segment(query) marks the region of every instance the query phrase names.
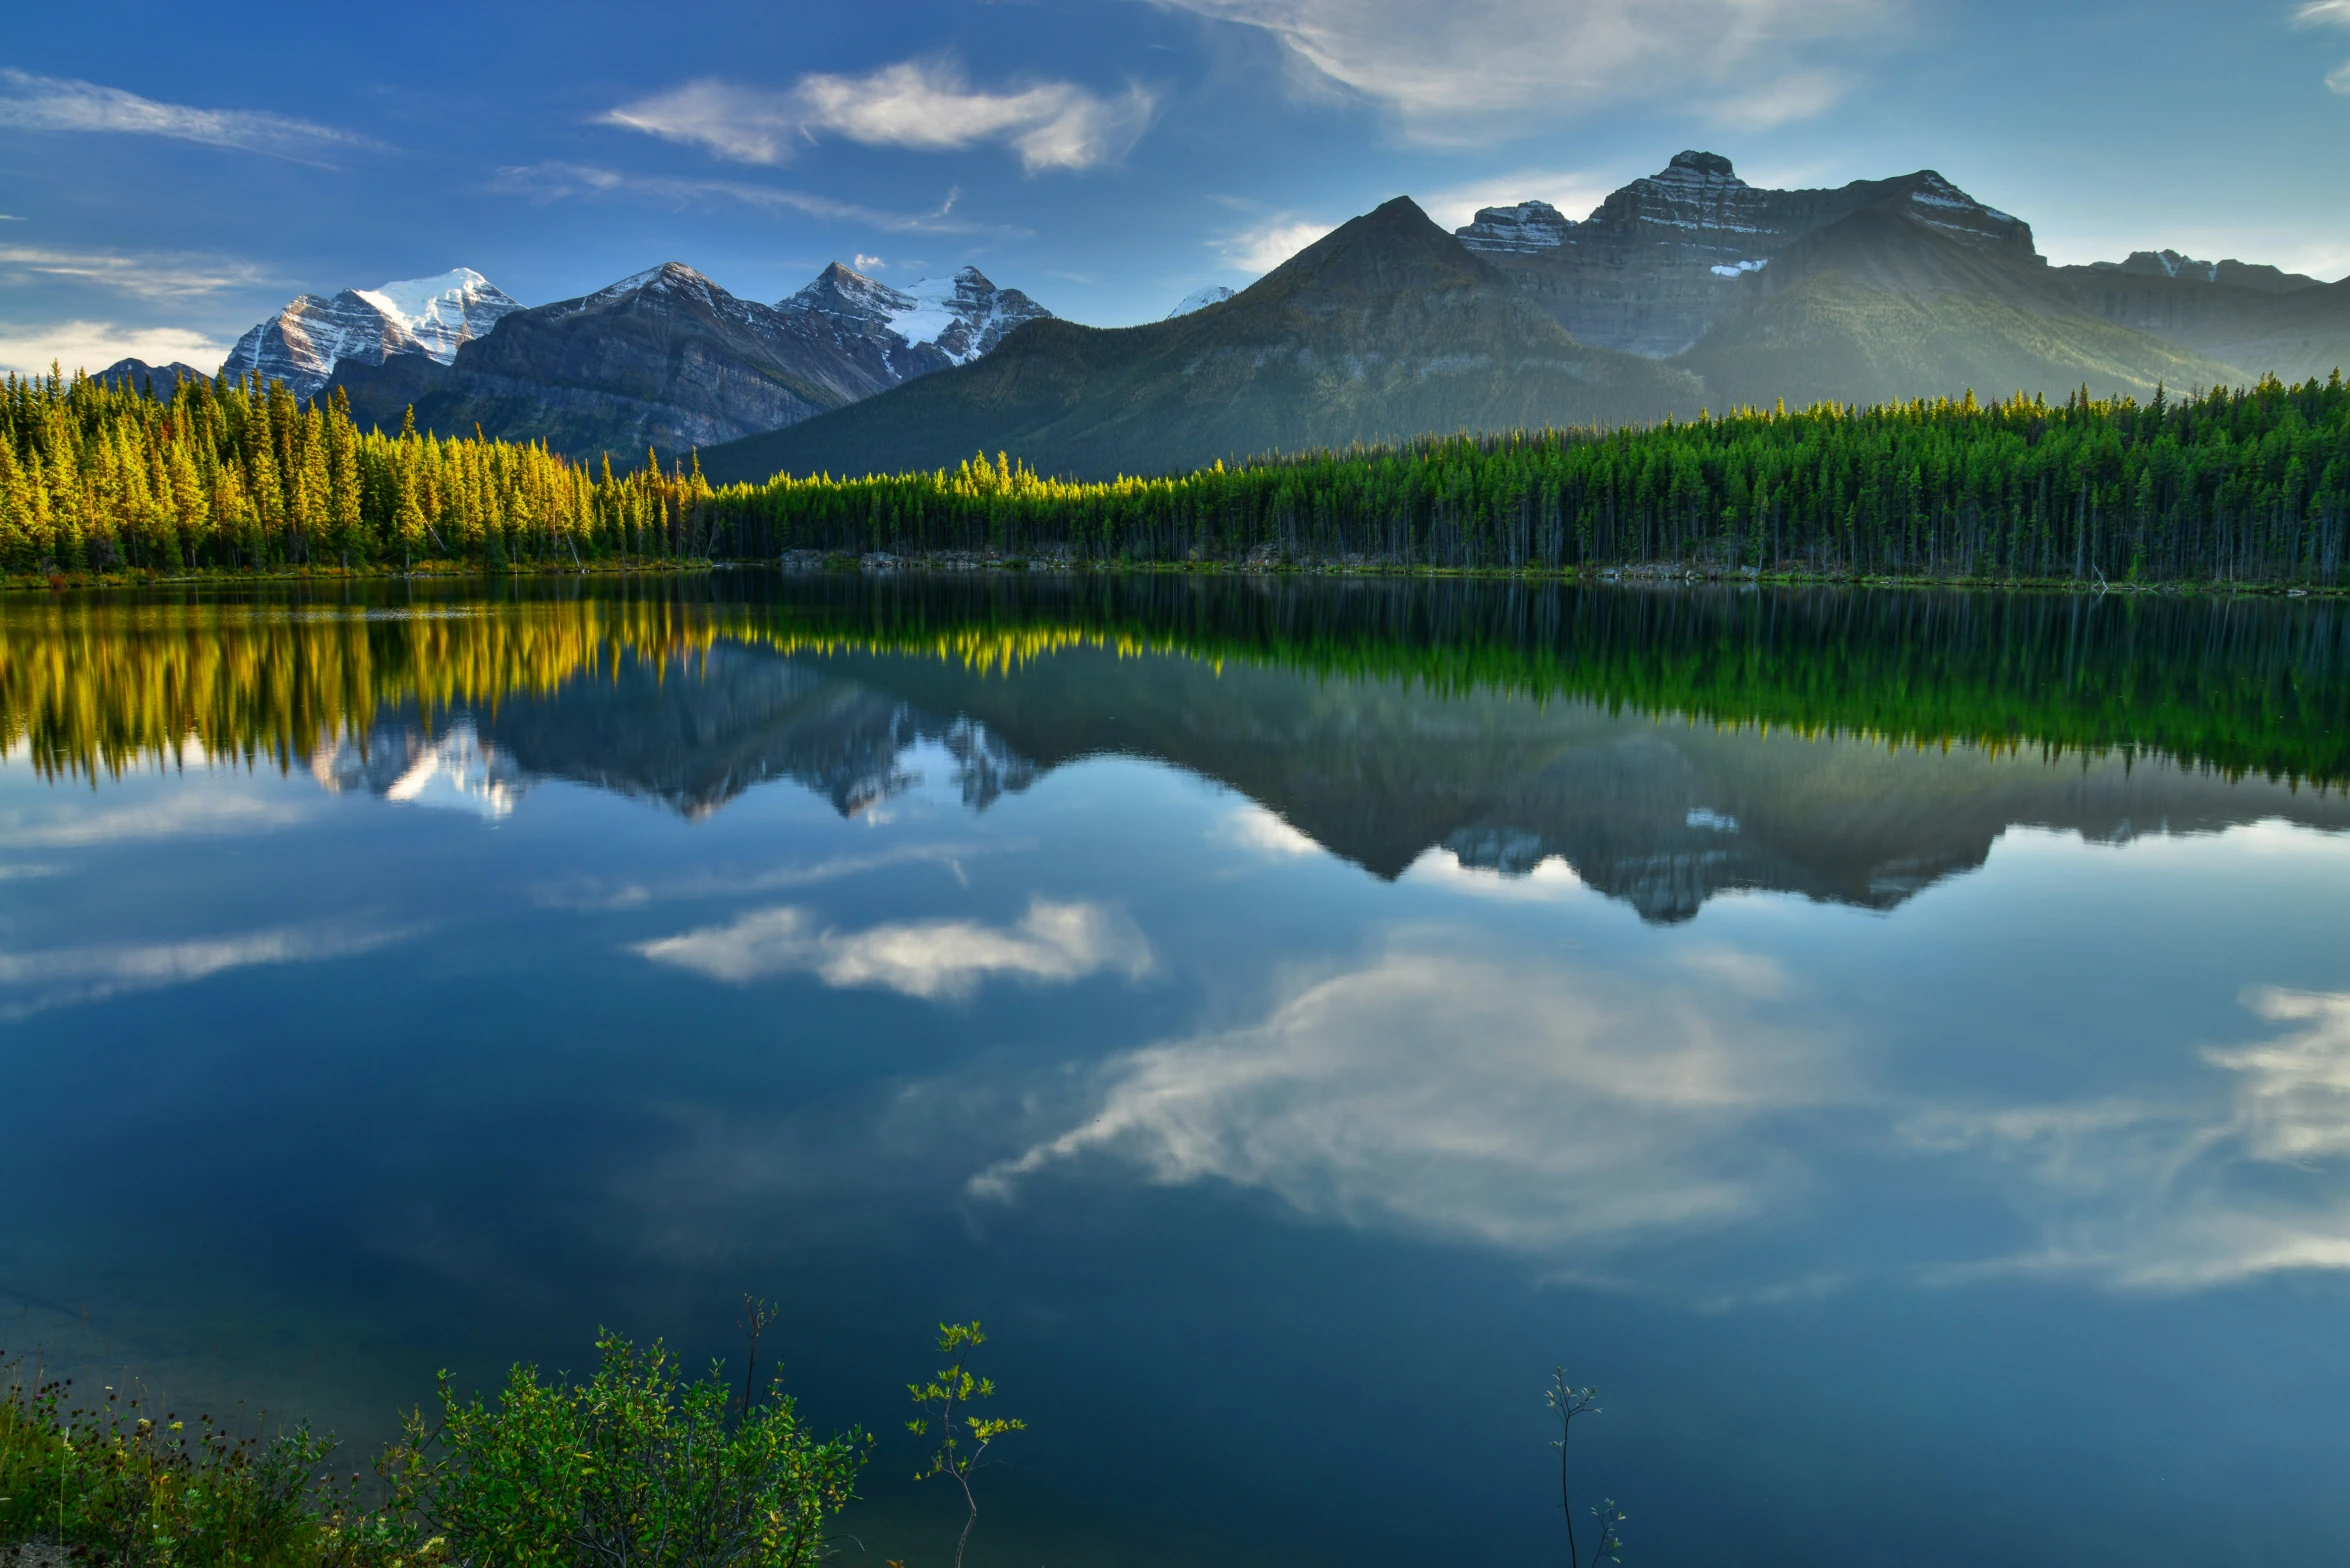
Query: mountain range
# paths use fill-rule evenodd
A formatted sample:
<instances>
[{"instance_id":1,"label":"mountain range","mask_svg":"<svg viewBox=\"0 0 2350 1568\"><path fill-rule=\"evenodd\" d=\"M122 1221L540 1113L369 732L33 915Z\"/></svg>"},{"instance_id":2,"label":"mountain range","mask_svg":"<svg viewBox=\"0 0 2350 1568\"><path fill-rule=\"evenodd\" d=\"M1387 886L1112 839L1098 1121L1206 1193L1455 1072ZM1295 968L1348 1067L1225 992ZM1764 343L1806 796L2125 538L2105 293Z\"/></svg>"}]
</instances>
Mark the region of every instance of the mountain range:
<instances>
[{"instance_id":1,"label":"mountain range","mask_svg":"<svg viewBox=\"0 0 2350 1568\"><path fill-rule=\"evenodd\" d=\"M1262 453L1467 429L1632 423L1748 404L1893 401L1919 396L2151 392L2325 374L2350 360L2350 284L2159 250L2085 266L2049 266L2025 221L1980 202L1932 170L1810 191L1750 186L1719 154L1688 150L1575 220L1539 200L1486 209L1449 234L1403 197L1338 228L1242 291L1199 289L1158 322L1111 330L1071 324L972 268L900 289L837 264L772 306L741 299L675 261L583 297L526 309L472 271L298 299L241 338L223 372L272 375L305 396L341 389L362 421L396 428L409 409L424 428L538 441L582 458L696 450L713 479L761 479L780 469L845 473L945 465L978 450L1010 452L1045 471L1091 477L1175 469Z\"/></svg>"},{"instance_id":2,"label":"mountain range","mask_svg":"<svg viewBox=\"0 0 2350 1568\"><path fill-rule=\"evenodd\" d=\"M1013 326L1050 314L1017 290L1000 290L975 268L901 292L835 263L806 287L772 306L738 298L690 267L671 261L581 298L511 312L487 336L460 346L446 363L427 355L389 355L338 364L330 382L349 396L355 419L395 429L411 407L420 426L452 434L478 427L506 439L538 441L583 459L605 452L632 459L650 448L673 454L775 429L886 391L907 380L968 362L992 349Z\"/></svg>"}]
</instances>

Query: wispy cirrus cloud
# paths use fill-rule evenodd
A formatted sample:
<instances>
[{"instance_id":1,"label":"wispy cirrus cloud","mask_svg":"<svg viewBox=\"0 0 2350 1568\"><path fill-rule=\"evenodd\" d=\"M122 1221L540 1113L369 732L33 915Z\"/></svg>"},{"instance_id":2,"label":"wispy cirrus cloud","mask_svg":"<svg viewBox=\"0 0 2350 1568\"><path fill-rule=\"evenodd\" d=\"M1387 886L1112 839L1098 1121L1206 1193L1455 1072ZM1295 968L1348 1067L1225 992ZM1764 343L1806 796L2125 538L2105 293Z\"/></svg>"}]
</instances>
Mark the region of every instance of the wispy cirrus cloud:
<instances>
[{"instance_id":1,"label":"wispy cirrus cloud","mask_svg":"<svg viewBox=\"0 0 2350 1568\"><path fill-rule=\"evenodd\" d=\"M1022 233L1026 231L953 217L960 191L951 191L939 207L927 213L892 212L808 192L737 181L689 179L634 175L595 166L556 161L500 169L494 189L542 202L585 196L624 195L681 207L719 200L769 211L790 211L825 220L859 223L888 232L945 234Z\"/></svg>"},{"instance_id":2,"label":"wispy cirrus cloud","mask_svg":"<svg viewBox=\"0 0 2350 1568\"><path fill-rule=\"evenodd\" d=\"M1359 97L1381 107L1410 141L1467 144L1524 135L1531 122L1568 120L1629 101L1687 105L1726 125L1757 126L1803 118L1833 105L1849 82L1841 61L1894 27L1902 0L1454 0L1439 6L1420 0L1154 0L1164 7L1255 30L1278 43L1300 88Z\"/></svg>"},{"instance_id":3,"label":"wispy cirrus cloud","mask_svg":"<svg viewBox=\"0 0 2350 1568\"><path fill-rule=\"evenodd\" d=\"M176 300L232 289L264 285L273 280L259 266L226 258L174 253L77 252L21 246L0 246L0 281L14 274L18 282L30 276L95 285L145 299Z\"/></svg>"},{"instance_id":4,"label":"wispy cirrus cloud","mask_svg":"<svg viewBox=\"0 0 2350 1568\"><path fill-rule=\"evenodd\" d=\"M2350 30L2350 0L2312 0L2297 12L2296 21L2298 26L2330 26ZM2335 93L2350 96L2350 61L2346 61L2325 77L2326 86Z\"/></svg>"},{"instance_id":5,"label":"wispy cirrus cloud","mask_svg":"<svg viewBox=\"0 0 2350 1568\"><path fill-rule=\"evenodd\" d=\"M40 76L12 68L0 68L0 127L41 131L146 135L318 164L336 152L380 150L383 145L366 136L267 111L207 109L152 100L123 90L81 80Z\"/></svg>"},{"instance_id":6,"label":"wispy cirrus cloud","mask_svg":"<svg viewBox=\"0 0 2350 1568\"><path fill-rule=\"evenodd\" d=\"M832 135L870 146L946 152L990 143L1016 153L1025 171L1080 170L1116 161L1141 137L1156 110L1156 94L1137 84L1108 97L1069 82L1041 82L995 92L974 87L952 59L920 59L901 62L860 76L810 73L783 90L761 89L705 77L615 108L598 117L598 121L697 146L730 161L764 166L785 162L802 146Z\"/></svg>"}]
</instances>

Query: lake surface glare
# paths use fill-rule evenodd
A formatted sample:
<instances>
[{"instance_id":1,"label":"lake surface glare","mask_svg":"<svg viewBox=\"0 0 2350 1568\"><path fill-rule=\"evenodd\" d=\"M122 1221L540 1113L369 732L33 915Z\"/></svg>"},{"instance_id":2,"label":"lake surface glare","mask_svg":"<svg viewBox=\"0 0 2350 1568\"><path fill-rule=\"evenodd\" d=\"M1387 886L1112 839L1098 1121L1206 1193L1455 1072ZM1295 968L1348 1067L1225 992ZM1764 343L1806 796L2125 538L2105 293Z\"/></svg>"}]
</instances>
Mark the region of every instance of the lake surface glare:
<instances>
[{"instance_id":1,"label":"lake surface glare","mask_svg":"<svg viewBox=\"0 0 2350 1568\"><path fill-rule=\"evenodd\" d=\"M1555 1562L1564 1542L1542 1390L1555 1363L1603 1396L1575 1437L1577 1504L1619 1502L1628 1564L2312 1563L2350 1556L2350 617L2341 604L1476 583L721 574L644 582L11 599L0 605L0 1347L182 1401L312 1417L362 1462L441 1370L488 1389L514 1360L585 1371L599 1325L740 1366L743 1292L783 1308L763 1347L816 1422L880 1435L842 1559L925 1568L951 1558L957 1501L915 1485L905 1396L941 1319L983 1319L1001 1407L1031 1423L983 1478L973 1564Z\"/></svg>"}]
</instances>

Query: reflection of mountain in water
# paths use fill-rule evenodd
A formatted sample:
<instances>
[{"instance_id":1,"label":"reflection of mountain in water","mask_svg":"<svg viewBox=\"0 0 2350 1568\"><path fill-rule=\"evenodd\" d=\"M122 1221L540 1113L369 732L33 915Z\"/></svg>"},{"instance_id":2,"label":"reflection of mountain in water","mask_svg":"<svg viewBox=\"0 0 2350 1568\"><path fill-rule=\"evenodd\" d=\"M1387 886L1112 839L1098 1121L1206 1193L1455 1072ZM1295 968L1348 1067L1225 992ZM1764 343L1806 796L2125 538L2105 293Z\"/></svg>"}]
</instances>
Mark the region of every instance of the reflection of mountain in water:
<instances>
[{"instance_id":1,"label":"reflection of mountain in water","mask_svg":"<svg viewBox=\"0 0 2350 1568\"><path fill-rule=\"evenodd\" d=\"M616 674L576 679L547 694L512 696L429 739L411 709L380 720L371 736L313 764L323 781L416 799L433 780L509 804L533 777L562 777L704 815L755 783L789 778L852 815L909 787L908 750L928 742L952 755L964 802L977 810L1072 761L1115 752L1160 760L1241 790L1335 853L1390 879L1433 849L1510 877L1557 856L1587 883L1657 921L1689 919L1712 895L1754 888L1885 910L1938 879L1979 866L2007 827L2040 824L2110 841L2146 831L2207 831L2269 817L2350 830L2345 796L2139 759L1909 749L1613 713L1596 704L1479 693L1441 696L1395 680L1327 679L1277 668L1075 650L995 673L932 657L784 657L750 645L717 643L704 659L623 661Z\"/></svg>"},{"instance_id":2,"label":"reflection of mountain in water","mask_svg":"<svg viewBox=\"0 0 2350 1568\"><path fill-rule=\"evenodd\" d=\"M659 803L691 818L708 814L755 784L782 778L811 789L847 816L879 804L918 781L900 761L919 742L939 743L954 759L966 802L979 809L1033 781L1034 768L968 719L927 717L904 702L827 671L821 664L785 660L758 648L719 642L702 655L675 659L622 658L612 675L575 677L550 693L519 692L437 726L426 725L412 703L383 714L364 737L343 739L313 756L312 771L328 789L364 789L400 802L444 799L502 816L536 778L560 778Z\"/></svg>"}]
</instances>

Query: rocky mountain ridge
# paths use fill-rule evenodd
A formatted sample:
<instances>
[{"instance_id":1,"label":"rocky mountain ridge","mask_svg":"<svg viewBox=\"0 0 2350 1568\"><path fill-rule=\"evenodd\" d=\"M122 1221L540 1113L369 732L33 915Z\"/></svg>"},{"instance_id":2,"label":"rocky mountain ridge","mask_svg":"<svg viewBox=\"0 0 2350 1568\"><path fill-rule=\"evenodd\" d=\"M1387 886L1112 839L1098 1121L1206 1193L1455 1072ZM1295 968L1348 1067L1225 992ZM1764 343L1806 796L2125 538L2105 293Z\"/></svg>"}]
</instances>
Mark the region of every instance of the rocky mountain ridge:
<instances>
[{"instance_id":1,"label":"rocky mountain ridge","mask_svg":"<svg viewBox=\"0 0 2350 1568\"><path fill-rule=\"evenodd\" d=\"M1584 220L1571 220L1540 200L1481 210L1455 237L1504 271L1573 336L1586 343L1660 359L1688 351L1742 300L1737 286L1799 239L1868 206L1891 200L1905 201L1917 219L1965 240L2032 251L2030 226L1971 197L1931 169L1896 179L1856 182L1837 189L1778 191L1748 185L1719 154L1690 150L1675 155L1664 170L1616 190Z\"/></svg>"}]
</instances>

